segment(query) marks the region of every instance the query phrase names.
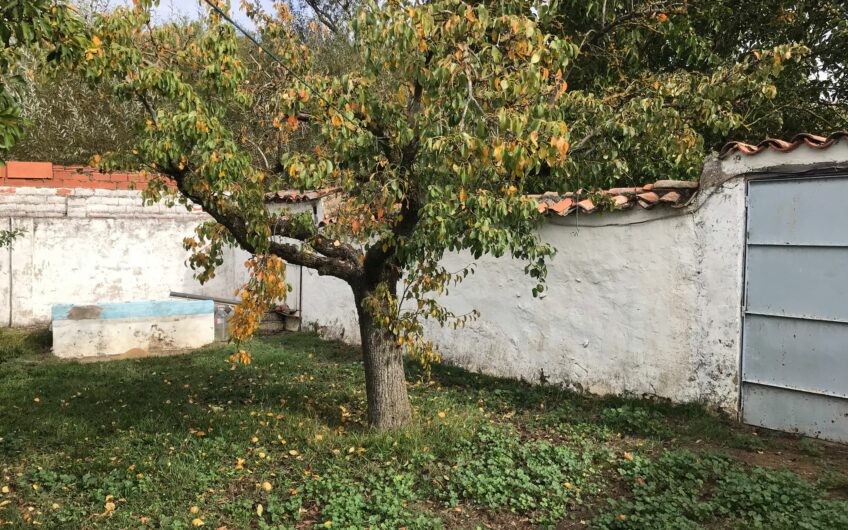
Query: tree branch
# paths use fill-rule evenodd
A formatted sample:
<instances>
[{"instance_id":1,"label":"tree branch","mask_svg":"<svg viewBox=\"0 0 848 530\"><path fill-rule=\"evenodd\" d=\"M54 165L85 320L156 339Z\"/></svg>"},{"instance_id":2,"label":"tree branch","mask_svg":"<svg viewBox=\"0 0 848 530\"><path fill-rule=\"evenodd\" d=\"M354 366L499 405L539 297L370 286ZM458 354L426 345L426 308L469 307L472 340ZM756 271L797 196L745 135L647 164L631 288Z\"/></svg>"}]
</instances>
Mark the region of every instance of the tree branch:
<instances>
[{"instance_id":1,"label":"tree branch","mask_svg":"<svg viewBox=\"0 0 848 530\"><path fill-rule=\"evenodd\" d=\"M319 253L327 257L342 259L354 268L361 268L363 254L351 245L335 240L331 240L322 234L316 233L303 225L295 223L288 217L280 217L272 225L272 233L276 236L299 240L309 245Z\"/></svg>"},{"instance_id":2,"label":"tree branch","mask_svg":"<svg viewBox=\"0 0 848 530\"><path fill-rule=\"evenodd\" d=\"M170 177L177 185L178 190L187 198L199 206L217 222L226 228L242 248L247 251L256 254L256 248L250 239L248 227L243 218L233 211L226 211L208 198L195 191L190 182L191 173L189 169L166 168L159 171ZM358 281L362 274L362 268L338 257L328 256L313 252L305 246L270 240L269 245L269 252L292 264L314 269L321 275L333 276L351 283ZM329 240L324 239L320 246L325 248ZM287 238L288 234L277 234Z\"/></svg>"},{"instance_id":3,"label":"tree branch","mask_svg":"<svg viewBox=\"0 0 848 530\"><path fill-rule=\"evenodd\" d=\"M331 19L328 13L324 11L323 7L319 6L319 2L315 0L305 0L315 14L319 21L323 24L335 34L338 34L339 32L337 24Z\"/></svg>"}]
</instances>

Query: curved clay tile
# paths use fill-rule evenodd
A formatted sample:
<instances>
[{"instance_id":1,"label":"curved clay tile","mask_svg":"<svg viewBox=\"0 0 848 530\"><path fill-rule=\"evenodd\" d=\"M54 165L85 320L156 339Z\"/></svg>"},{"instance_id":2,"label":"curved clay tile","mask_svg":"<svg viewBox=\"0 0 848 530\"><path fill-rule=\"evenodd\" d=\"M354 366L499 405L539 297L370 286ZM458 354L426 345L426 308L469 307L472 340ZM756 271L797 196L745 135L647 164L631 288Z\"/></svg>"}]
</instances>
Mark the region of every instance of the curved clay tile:
<instances>
[{"instance_id":1,"label":"curved clay tile","mask_svg":"<svg viewBox=\"0 0 848 530\"><path fill-rule=\"evenodd\" d=\"M772 150L780 152L789 152L802 145L806 145L812 148L819 149L824 149L829 147L843 138L848 136L848 131L837 131L825 137L808 133L801 133L796 135L789 141L771 138L765 140L756 145L753 145L742 142L730 142L724 145L719 153L719 158L725 158L736 151L748 156L755 155L766 150Z\"/></svg>"}]
</instances>

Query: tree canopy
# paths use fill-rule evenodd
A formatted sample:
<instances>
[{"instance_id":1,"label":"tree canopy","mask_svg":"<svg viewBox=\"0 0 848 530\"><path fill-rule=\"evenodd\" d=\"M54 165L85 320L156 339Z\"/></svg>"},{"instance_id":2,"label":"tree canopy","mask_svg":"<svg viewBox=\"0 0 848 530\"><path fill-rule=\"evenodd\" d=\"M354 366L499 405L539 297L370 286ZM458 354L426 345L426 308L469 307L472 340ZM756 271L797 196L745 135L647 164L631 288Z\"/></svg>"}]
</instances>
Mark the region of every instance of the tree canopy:
<instances>
[{"instance_id":1,"label":"tree canopy","mask_svg":"<svg viewBox=\"0 0 848 530\"><path fill-rule=\"evenodd\" d=\"M339 76L316 64L289 10L283 4L274 16L256 16L262 42L279 60L275 68L263 71L273 82L272 110L263 123L292 148L281 152L276 173L254 165L249 140L231 127L227 112L252 105L248 71L232 27L213 12L207 26L191 33L171 26L148 28L149 1L100 16L85 54L85 72L92 78L107 81L121 97L138 100L148 113L138 144L129 152L111 154L100 163L142 167L170 178L180 192L175 200L197 203L215 219L186 244L196 252L191 262L203 278L211 275L224 243L235 242L253 253L252 276L233 321L236 337L250 334L266 305L283 293L283 262L305 266L346 281L352 288L360 316L371 422L382 427L402 424L409 416L401 359L402 349L429 360L435 353L421 334L424 317L456 326L472 315L452 315L435 298L469 271L446 271L439 263L445 251L468 250L473 256L506 254L524 260L540 291L550 249L534 232L538 219L535 201L525 196L525 183L535 175L556 170L566 161L568 128L556 104L567 91L561 77L577 50L573 44L541 31L534 20L522 12L523 2L503 2L496 8L473 6L457 0L443 0L417 6L394 2L365 4L351 23L351 68ZM319 232L310 215L270 214L263 202L266 191L285 188L337 188L345 198L331 227ZM154 201L173 193L162 179L147 190ZM400 295L396 289L402 277L406 287Z\"/></svg>"},{"instance_id":2,"label":"tree canopy","mask_svg":"<svg viewBox=\"0 0 848 530\"><path fill-rule=\"evenodd\" d=\"M534 18L543 30L561 37L582 48L565 75L569 88L565 99L572 155L564 168L528 184L534 192L638 184L662 178L696 179L704 156L730 140L758 141L766 137L790 137L799 132L825 133L848 128L848 99L845 62L848 52L848 5L836 0L815 1L759 0L740 9L734 0L700 2L665 0L638 0L591 2L556 0L534 16L530 2L524 4L525 14ZM42 75L33 65L34 76L18 92L24 115L37 123L9 154L20 159L48 158L56 162L82 163L103 150L121 150L135 139L135 130L121 125L135 122L136 102L119 104L106 88L88 86L72 71L57 79ZM306 142L305 135L295 135L287 143L278 141L276 132L263 124L275 103L274 62L245 39L239 39L239 52L251 81L244 86L255 102L250 109L233 108L226 119L250 140L253 163L279 171L278 157L293 141ZM348 27L359 4L356 0L312 0L299 2L289 12L292 26L311 53L312 63L337 76L358 66L352 55ZM247 2L249 15L263 16L260 9ZM197 31L199 23L177 22L195 27L186 31Z\"/></svg>"}]
</instances>

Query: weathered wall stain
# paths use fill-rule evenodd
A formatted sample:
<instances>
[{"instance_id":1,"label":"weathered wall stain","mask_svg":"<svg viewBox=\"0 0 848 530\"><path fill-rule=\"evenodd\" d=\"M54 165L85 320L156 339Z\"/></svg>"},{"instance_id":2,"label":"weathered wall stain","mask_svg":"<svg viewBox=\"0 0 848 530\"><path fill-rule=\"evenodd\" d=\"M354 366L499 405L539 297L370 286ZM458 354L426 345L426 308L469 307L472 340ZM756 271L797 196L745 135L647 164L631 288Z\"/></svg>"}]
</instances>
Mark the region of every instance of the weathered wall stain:
<instances>
[{"instance_id":1,"label":"weathered wall stain","mask_svg":"<svg viewBox=\"0 0 848 530\"><path fill-rule=\"evenodd\" d=\"M68 314L68 320L74 320L95 319L99 318L102 312L102 307L95 305L79 305L72 307Z\"/></svg>"}]
</instances>

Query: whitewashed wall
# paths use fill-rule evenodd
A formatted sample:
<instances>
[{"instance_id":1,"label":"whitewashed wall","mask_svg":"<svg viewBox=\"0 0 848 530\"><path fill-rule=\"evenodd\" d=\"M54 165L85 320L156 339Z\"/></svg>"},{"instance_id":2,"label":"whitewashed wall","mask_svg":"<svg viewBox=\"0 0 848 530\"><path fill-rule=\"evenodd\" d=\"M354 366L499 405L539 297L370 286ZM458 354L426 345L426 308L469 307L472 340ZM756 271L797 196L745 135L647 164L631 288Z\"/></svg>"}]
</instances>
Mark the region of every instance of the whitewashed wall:
<instances>
[{"instance_id":1,"label":"whitewashed wall","mask_svg":"<svg viewBox=\"0 0 848 530\"><path fill-rule=\"evenodd\" d=\"M746 177L777 168L801 169L848 162L848 144L843 143L822 151L801 147L788 154L770 152L751 157L736 155L722 161L708 161L696 202L684 210L661 208L567 217L543 226L540 236L559 250L550 263L546 295L540 299L531 297L532 282L524 275L522 263L486 258L477 261L476 273L444 299L445 305L459 313L478 308L482 317L461 330L430 328L430 332L448 361L481 373L540 381L542 373L547 380L591 392L659 396L681 402L700 402L732 412L738 409L741 340L741 303L743 287ZM344 282L307 272L303 282L303 318L329 336L356 343L359 339L352 294ZM471 256L460 254L446 259L449 270L471 263Z\"/></svg>"},{"instance_id":2,"label":"whitewashed wall","mask_svg":"<svg viewBox=\"0 0 848 530\"><path fill-rule=\"evenodd\" d=\"M183 238L193 235L195 225L208 219L202 212L188 212L183 207L143 206L139 191L39 188L19 187L0 193L0 228L21 228L26 232L9 248L0 249L0 326L26 326L44 324L50 322L50 309L53 304L86 304L167 299L171 290L232 299L236 288L246 281L246 271L243 264L248 254L232 248L226 251L224 264L218 269L216 278L204 285L199 284L186 264L188 253L182 247Z\"/></svg>"}]
</instances>

